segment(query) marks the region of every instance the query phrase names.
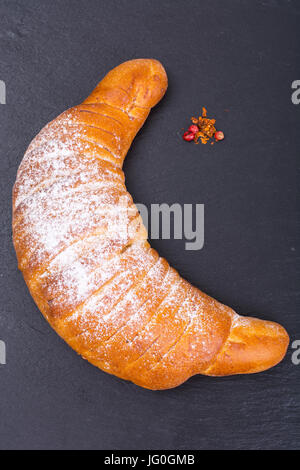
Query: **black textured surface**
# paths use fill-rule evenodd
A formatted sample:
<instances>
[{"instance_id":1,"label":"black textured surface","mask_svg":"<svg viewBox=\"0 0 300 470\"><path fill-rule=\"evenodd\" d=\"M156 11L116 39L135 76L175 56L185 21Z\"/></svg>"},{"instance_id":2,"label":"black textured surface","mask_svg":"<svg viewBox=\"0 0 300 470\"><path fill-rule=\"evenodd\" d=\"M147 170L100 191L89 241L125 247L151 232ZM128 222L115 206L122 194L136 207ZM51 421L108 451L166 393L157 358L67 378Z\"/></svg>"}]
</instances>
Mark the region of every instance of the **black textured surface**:
<instances>
[{"instance_id":1,"label":"black textured surface","mask_svg":"<svg viewBox=\"0 0 300 470\"><path fill-rule=\"evenodd\" d=\"M165 98L153 112L131 149L125 167L128 187L137 203L205 203L205 247L199 252L185 251L184 240L156 241L152 244L188 279L208 293L242 313L280 322L287 328L292 340L300 339L299 268L299 212L297 172L300 145L299 126L300 107L291 103L291 82L300 78L300 1L212 0L202 1L148 0L51 0L0 0L0 77L7 85L7 105L0 105L1 203L0 339L7 343L7 364L0 367L0 448L167 449L295 449L300 447L300 368L291 363L292 348L278 367L259 375L217 379L198 376L177 389L161 392L147 391L101 372L78 357L51 329L36 308L18 271L11 240L11 191L17 169L27 145L41 127L65 109L82 101L109 69L130 58L153 57L162 61L169 75L169 89ZM212 147L183 143L180 128L187 127L190 116L198 113L202 105L206 106L226 135L226 141Z\"/></svg>"}]
</instances>

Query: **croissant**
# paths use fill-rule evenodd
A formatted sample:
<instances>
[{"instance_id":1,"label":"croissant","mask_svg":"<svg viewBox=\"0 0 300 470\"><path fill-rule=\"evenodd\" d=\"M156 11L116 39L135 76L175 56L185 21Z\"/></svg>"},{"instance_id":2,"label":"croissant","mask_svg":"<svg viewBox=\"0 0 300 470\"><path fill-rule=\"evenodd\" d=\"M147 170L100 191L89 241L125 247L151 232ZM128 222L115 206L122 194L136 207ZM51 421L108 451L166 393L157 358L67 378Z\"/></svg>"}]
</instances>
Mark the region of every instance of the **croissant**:
<instances>
[{"instance_id":1,"label":"croissant","mask_svg":"<svg viewBox=\"0 0 300 470\"><path fill-rule=\"evenodd\" d=\"M151 109L163 96L167 88L167 75L159 61L149 59L127 61L109 72L92 93L83 103L68 110L44 127L29 146L19 168L13 191L13 239L19 267L34 300L44 316L59 335L84 358L104 371L149 389L168 389L179 385L195 374L219 376L260 372L275 365L285 356L289 340L286 330L276 323L241 316L189 284L149 245L141 217L125 186L122 164L133 139L143 124Z\"/></svg>"}]
</instances>

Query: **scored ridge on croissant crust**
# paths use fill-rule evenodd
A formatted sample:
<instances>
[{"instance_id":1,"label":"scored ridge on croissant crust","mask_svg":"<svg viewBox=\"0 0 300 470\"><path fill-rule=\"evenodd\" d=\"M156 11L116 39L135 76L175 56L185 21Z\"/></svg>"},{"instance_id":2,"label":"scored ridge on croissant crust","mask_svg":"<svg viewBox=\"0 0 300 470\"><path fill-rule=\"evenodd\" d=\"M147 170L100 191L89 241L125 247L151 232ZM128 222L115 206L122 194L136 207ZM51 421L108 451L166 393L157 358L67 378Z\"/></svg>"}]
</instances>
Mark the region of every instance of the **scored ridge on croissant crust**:
<instances>
[{"instance_id":1,"label":"scored ridge on croissant crust","mask_svg":"<svg viewBox=\"0 0 300 470\"><path fill-rule=\"evenodd\" d=\"M127 61L109 72L92 93L81 105L73 107L45 126L29 146L19 168L13 192L13 237L19 265L31 294L42 313L56 331L69 345L90 362L105 371L149 389L164 389L177 386L194 374L218 376L262 371L276 364L284 357L289 340L286 330L276 323L238 316L234 311L206 295L183 279L147 242L147 234L138 211L125 187L122 164L133 139L143 124L151 109L163 96L167 88L167 77L164 69L158 61L149 59Z\"/></svg>"}]
</instances>

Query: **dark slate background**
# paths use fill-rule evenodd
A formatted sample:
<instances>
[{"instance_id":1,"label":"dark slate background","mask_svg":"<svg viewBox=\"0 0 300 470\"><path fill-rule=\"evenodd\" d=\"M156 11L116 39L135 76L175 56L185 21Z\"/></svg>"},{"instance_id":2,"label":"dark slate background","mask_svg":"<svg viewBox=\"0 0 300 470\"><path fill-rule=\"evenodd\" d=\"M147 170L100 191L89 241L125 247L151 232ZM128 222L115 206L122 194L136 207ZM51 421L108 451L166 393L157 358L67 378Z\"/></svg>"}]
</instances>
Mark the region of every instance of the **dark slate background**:
<instances>
[{"instance_id":1,"label":"dark slate background","mask_svg":"<svg viewBox=\"0 0 300 470\"><path fill-rule=\"evenodd\" d=\"M297 172L300 145L299 128L300 107L291 103L291 82L300 78L300 2L284 0L87 0L0 0L0 77L7 85L7 105L0 105L1 201L0 339L7 343L7 364L0 367L0 448L11 449L283 449L300 449L300 367L292 364L292 347L280 366L259 375L216 379L198 376L177 389L160 392L147 391L103 373L82 360L52 331L35 306L17 269L11 238L11 191L18 166L28 144L43 125L67 108L82 101L107 71L125 60L142 57L155 57L163 62L169 77L169 90L137 137L125 164L128 188L137 203L205 203L205 246L200 252L184 251L185 240L157 240L152 243L185 277L208 293L242 313L280 322L286 327L293 341L300 339L299 292L299 212ZM190 116L198 113L204 104L217 119L218 127L226 133L226 141L212 147L185 143L181 138L181 129L188 125Z\"/></svg>"}]
</instances>

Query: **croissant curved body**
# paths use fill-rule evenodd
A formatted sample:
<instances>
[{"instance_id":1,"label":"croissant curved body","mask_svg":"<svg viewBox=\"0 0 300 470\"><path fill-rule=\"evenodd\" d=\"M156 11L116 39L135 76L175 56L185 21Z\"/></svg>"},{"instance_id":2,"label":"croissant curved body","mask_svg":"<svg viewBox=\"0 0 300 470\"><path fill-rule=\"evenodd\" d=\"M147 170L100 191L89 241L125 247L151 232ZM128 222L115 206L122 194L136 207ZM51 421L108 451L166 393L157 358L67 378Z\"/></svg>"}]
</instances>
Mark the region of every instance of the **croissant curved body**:
<instances>
[{"instance_id":1,"label":"croissant curved body","mask_svg":"<svg viewBox=\"0 0 300 470\"><path fill-rule=\"evenodd\" d=\"M13 237L19 265L32 296L42 313L56 331L69 345L90 362L105 371L149 389L164 389L177 386L193 375L200 374L218 376L262 371L278 363L285 354L289 342L287 332L279 324L239 316L232 310L206 295L181 278L177 272L150 247L139 213L126 189L122 169L123 161L134 137L143 124L151 109L163 96L167 88L167 76L161 64L153 59L140 59L127 62L112 70L83 103L61 114L57 119L46 125L29 146L19 168L13 194Z\"/></svg>"}]
</instances>

